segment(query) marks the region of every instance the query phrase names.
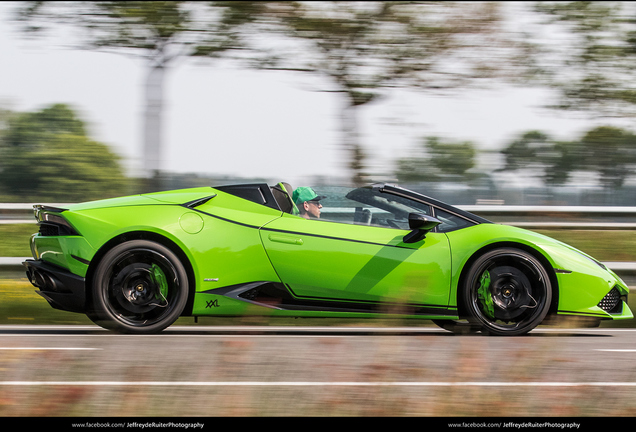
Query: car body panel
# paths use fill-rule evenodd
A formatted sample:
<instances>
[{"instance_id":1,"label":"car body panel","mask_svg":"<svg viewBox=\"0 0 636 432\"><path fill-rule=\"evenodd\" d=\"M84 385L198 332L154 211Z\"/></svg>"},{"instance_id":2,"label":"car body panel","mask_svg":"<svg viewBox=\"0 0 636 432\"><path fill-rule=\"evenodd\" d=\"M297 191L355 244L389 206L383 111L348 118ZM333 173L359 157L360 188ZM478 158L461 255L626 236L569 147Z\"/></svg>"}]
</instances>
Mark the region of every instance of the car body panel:
<instances>
[{"instance_id":1,"label":"car body panel","mask_svg":"<svg viewBox=\"0 0 636 432\"><path fill-rule=\"evenodd\" d=\"M405 244L402 240L408 231L404 230L358 225L349 225L317 220L309 220L285 214L284 216L269 223L261 231L261 238L270 259L281 279L299 297L368 302L385 302L433 308L447 308L450 283L450 250L447 237L440 233L431 233L422 241L412 244Z\"/></svg>"}]
</instances>

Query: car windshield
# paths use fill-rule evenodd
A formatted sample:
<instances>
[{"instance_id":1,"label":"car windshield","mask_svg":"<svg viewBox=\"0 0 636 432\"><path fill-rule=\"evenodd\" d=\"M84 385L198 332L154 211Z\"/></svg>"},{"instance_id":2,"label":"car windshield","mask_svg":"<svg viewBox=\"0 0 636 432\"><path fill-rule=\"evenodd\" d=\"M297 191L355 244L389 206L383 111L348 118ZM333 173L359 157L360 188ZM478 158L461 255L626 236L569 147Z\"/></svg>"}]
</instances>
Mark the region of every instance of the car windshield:
<instances>
[{"instance_id":1,"label":"car windshield","mask_svg":"<svg viewBox=\"0 0 636 432\"><path fill-rule=\"evenodd\" d=\"M431 216L431 209L428 205L387 193L383 193L370 187L354 188L327 186L313 188L318 195L327 197L322 199L321 220L336 222L403 229L409 229L408 217L409 213L422 213Z\"/></svg>"}]
</instances>

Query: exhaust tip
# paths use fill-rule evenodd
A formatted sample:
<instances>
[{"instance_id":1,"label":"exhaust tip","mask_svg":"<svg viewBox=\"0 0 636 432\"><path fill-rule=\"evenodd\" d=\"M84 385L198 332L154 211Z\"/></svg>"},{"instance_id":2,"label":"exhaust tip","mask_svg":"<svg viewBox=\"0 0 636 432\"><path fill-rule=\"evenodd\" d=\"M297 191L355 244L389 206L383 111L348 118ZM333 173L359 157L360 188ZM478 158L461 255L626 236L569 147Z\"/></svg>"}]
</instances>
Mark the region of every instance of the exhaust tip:
<instances>
[{"instance_id":1,"label":"exhaust tip","mask_svg":"<svg viewBox=\"0 0 636 432\"><path fill-rule=\"evenodd\" d=\"M29 268L26 273L28 279L32 285L44 291L51 291L55 292L60 291L61 285L55 278L48 274L37 269L33 269Z\"/></svg>"}]
</instances>

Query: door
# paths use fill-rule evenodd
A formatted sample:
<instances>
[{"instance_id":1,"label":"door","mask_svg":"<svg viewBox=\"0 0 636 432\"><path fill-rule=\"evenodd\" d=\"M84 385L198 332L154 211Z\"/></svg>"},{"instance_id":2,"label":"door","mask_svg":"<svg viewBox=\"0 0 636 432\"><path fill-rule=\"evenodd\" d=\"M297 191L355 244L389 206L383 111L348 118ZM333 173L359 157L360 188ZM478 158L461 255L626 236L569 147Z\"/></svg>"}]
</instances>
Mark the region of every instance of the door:
<instances>
[{"instance_id":1,"label":"door","mask_svg":"<svg viewBox=\"0 0 636 432\"><path fill-rule=\"evenodd\" d=\"M428 233L425 239L415 243L403 243L403 237L409 232L407 218L410 212L430 213L428 206L399 198L401 202L391 201L372 189L354 193L348 189L332 189L319 193L328 197L321 201L323 207L320 219L308 219L288 214L265 225L260 231L263 244L278 275L296 297L301 299L346 302L361 304L401 304L421 308L445 308L448 304L450 285L450 251L447 236L442 233Z\"/></svg>"}]
</instances>

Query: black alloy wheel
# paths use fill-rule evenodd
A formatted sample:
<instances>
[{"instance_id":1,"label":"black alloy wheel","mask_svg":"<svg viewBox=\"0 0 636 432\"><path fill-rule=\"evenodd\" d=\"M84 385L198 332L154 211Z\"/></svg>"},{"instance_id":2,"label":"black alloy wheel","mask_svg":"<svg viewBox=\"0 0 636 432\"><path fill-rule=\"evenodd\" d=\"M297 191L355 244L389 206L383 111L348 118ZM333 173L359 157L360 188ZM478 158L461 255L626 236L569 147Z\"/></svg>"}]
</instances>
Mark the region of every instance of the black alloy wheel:
<instances>
[{"instance_id":1,"label":"black alloy wheel","mask_svg":"<svg viewBox=\"0 0 636 432\"><path fill-rule=\"evenodd\" d=\"M465 279L461 295L461 299L467 314L467 318L471 325L480 327L482 332L493 335L508 335L513 336L526 334L540 324L548 314L552 298L552 287L549 275L540 261L528 252L514 248L499 248L483 254L472 264Z\"/></svg>"},{"instance_id":2,"label":"black alloy wheel","mask_svg":"<svg viewBox=\"0 0 636 432\"><path fill-rule=\"evenodd\" d=\"M88 316L96 323L102 327L124 333L158 333L176 321L183 311L188 298L189 288L187 273L177 256L168 248L158 243L145 240L133 240L118 245L107 252L99 263L94 275L92 287L92 309Z\"/></svg>"}]
</instances>

